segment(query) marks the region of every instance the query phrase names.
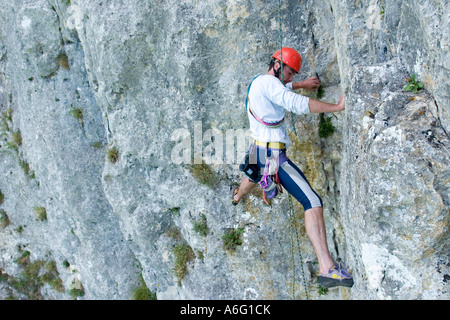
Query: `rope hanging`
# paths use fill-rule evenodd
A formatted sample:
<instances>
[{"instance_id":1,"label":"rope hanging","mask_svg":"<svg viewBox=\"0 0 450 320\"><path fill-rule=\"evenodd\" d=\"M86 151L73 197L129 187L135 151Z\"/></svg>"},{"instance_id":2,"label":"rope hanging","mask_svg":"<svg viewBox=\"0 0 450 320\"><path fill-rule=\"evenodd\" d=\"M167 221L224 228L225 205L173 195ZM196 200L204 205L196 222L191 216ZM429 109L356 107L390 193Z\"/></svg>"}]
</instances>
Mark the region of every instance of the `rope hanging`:
<instances>
[{"instance_id":1,"label":"rope hanging","mask_svg":"<svg viewBox=\"0 0 450 320\"><path fill-rule=\"evenodd\" d=\"M282 43L283 43L282 31L282 27L281 10L281 0L279 0L278 3L278 13L279 23L280 47L280 51L281 69L281 77L282 83L284 83L283 66L284 68L283 61L283 47Z\"/></svg>"},{"instance_id":2,"label":"rope hanging","mask_svg":"<svg viewBox=\"0 0 450 320\"><path fill-rule=\"evenodd\" d=\"M290 214L291 226L293 231L296 231L291 233L291 249L293 269L293 282L292 286L293 290L293 299L295 299L295 271L294 246L295 248L294 239L294 232L296 238L298 253L300 261L303 284L305 295L308 300L308 293L306 285L306 280L304 271L303 260L301 250L299 237L297 227L295 221L295 215L294 208L292 202L292 197L290 194L288 198L289 200ZM281 0L279 0L278 3L279 32L280 36L280 49L281 71L281 80L284 84L283 66L283 42L282 29L281 6ZM291 111L292 124L295 136L297 136L294 119L293 113Z\"/></svg>"},{"instance_id":3,"label":"rope hanging","mask_svg":"<svg viewBox=\"0 0 450 320\"><path fill-rule=\"evenodd\" d=\"M284 68L283 59L283 44L282 27L281 8L281 0L279 0L278 3L278 13L279 25L280 45L280 50L281 70L281 80L283 84L284 82L284 77L283 72ZM294 114L291 112L292 125L294 133L297 136L296 128L295 127Z\"/></svg>"},{"instance_id":4,"label":"rope hanging","mask_svg":"<svg viewBox=\"0 0 450 320\"><path fill-rule=\"evenodd\" d=\"M299 235L295 220L295 212L293 206L292 200L292 196L290 195L289 195L290 217L292 229L293 230L295 231L295 236L298 250L299 260L300 258L301 269L303 284L304 292L307 300L309 298L306 283L306 279L304 270L302 254L301 250L300 243ZM293 265L293 295L293 299L295 299L295 265ZM294 255L294 233L293 231L291 236L292 250L292 254L293 255ZM291 257L294 263L294 261L293 256Z\"/></svg>"}]
</instances>

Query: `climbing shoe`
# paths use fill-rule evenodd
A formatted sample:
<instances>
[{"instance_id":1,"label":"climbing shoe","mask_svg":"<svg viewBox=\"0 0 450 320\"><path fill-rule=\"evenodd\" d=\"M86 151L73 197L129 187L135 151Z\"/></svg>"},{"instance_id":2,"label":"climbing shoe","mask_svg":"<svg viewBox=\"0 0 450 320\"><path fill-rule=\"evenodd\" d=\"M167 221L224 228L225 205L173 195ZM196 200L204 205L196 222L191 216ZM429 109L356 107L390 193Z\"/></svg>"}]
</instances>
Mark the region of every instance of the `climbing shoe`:
<instances>
[{"instance_id":1,"label":"climbing shoe","mask_svg":"<svg viewBox=\"0 0 450 320\"><path fill-rule=\"evenodd\" d=\"M339 264L332 266L329 270L328 274L319 273L319 283L321 287L326 288L330 288L338 286L353 287L353 278L351 274L345 269L343 264L340 261Z\"/></svg>"}]
</instances>

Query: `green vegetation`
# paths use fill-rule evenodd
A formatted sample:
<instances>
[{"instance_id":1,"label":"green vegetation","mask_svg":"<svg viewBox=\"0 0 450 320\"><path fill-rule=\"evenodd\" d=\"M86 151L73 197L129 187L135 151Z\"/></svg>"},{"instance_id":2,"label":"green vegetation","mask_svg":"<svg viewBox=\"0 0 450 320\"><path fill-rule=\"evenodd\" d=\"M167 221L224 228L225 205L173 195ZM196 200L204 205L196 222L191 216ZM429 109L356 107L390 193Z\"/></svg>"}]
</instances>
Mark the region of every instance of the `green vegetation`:
<instances>
[{"instance_id":1,"label":"green vegetation","mask_svg":"<svg viewBox=\"0 0 450 320\"><path fill-rule=\"evenodd\" d=\"M141 274L140 279L140 283L138 287L133 290L133 300L157 300L157 296L156 293L151 292L151 291L147 286Z\"/></svg>"},{"instance_id":2,"label":"green vegetation","mask_svg":"<svg viewBox=\"0 0 450 320\"><path fill-rule=\"evenodd\" d=\"M20 131L16 131L12 133L11 134L11 140L6 143L7 149L14 150L17 154L19 157L19 149L22 145L22 137ZM20 157L19 158L20 160Z\"/></svg>"},{"instance_id":3,"label":"green vegetation","mask_svg":"<svg viewBox=\"0 0 450 320\"><path fill-rule=\"evenodd\" d=\"M322 113L320 114L319 133L319 137L324 138L326 138L333 134L335 132L335 128L332 123L332 119L331 117L325 118L324 114Z\"/></svg>"},{"instance_id":4,"label":"green vegetation","mask_svg":"<svg viewBox=\"0 0 450 320\"><path fill-rule=\"evenodd\" d=\"M107 158L109 162L113 164L116 163L119 159L119 152L117 148L118 147L113 147L107 151Z\"/></svg>"},{"instance_id":5,"label":"green vegetation","mask_svg":"<svg viewBox=\"0 0 450 320\"><path fill-rule=\"evenodd\" d=\"M95 142L94 142L90 145L95 149L100 149L104 146L103 145L101 141L97 141Z\"/></svg>"},{"instance_id":6,"label":"green vegetation","mask_svg":"<svg viewBox=\"0 0 450 320\"><path fill-rule=\"evenodd\" d=\"M209 229L207 225L207 219L205 215L206 214L201 214L200 217L200 219L194 222L193 230L202 236L206 236L209 231Z\"/></svg>"},{"instance_id":7,"label":"green vegetation","mask_svg":"<svg viewBox=\"0 0 450 320\"><path fill-rule=\"evenodd\" d=\"M244 229L239 227L236 229L227 230L222 237L222 244L225 250L226 250L232 253L236 251L237 246L242 245L243 241L242 242L241 236L243 235Z\"/></svg>"},{"instance_id":8,"label":"green vegetation","mask_svg":"<svg viewBox=\"0 0 450 320\"><path fill-rule=\"evenodd\" d=\"M76 297L83 297L85 293L82 284L80 283L81 288L72 288L69 292L69 294L74 300L78 298Z\"/></svg>"},{"instance_id":9,"label":"green vegetation","mask_svg":"<svg viewBox=\"0 0 450 320\"><path fill-rule=\"evenodd\" d=\"M403 90L407 92L412 92L416 94L418 91L424 87L424 85L417 81L416 80L416 76L417 75L413 74L412 77L407 79L408 83Z\"/></svg>"},{"instance_id":10,"label":"green vegetation","mask_svg":"<svg viewBox=\"0 0 450 320\"><path fill-rule=\"evenodd\" d=\"M322 99L325 93L324 87L321 85L320 85L317 90L317 96L316 94L317 99L320 99L318 100Z\"/></svg>"},{"instance_id":11,"label":"green vegetation","mask_svg":"<svg viewBox=\"0 0 450 320\"><path fill-rule=\"evenodd\" d=\"M30 170L30 166L28 162L23 160L20 157L19 160L19 164L23 171L25 175L26 175L30 178L33 179L35 178L35 174L34 171Z\"/></svg>"},{"instance_id":12,"label":"green vegetation","mask_svg":"<svg viewBox=\"0 0 450 320\"><path fill-rule=\"evenodd\" d=\"M0 189L0 205L3 204L4 199L4 195Z\"/></svg>"},{"instance_id":13,"label":"green vegetation","mask_svg":"<svg viewBox=\"0 0 450 320\"><path fill-rule=\"evenodd\" d=\"M0 269L0 281L8 283L11 288L15 289L17 293L24 295L27 299L34 300L41 300L44 298L40 291L42 286L46 284L50 285L56 292L64 292L64 288L62 280L60 278L57 270L55 261L49 261L39 260L32 262L30 257L31 255L29 251L21 251L21 256L17 259L15 261L23 270L19 277L15 277L4 273ZM15 299L17 298L11 295L8 299Z\"/></svg>"},{"instance_id":14,"label":"green vegetation","mask_svg":"<svg viewBox=\"0 0 450 320\"><path fill-rule=\"evenodd\" d=\"M0 120L0 127L1 131L6 132L10 131L10 123L12 123L12 108L8 108L6 111L2 112Z\"/></svg>"},{"instance_id":15,"label":"green vegetation","mask_svg":"<svg viewBox=\"0 0 450 320\"><path fill-rule=\"evenodd\" d=\"M181 284L181 280L184 278L187 273L187 263L193 260L195 257L194 251L192 249L188 244L184 243L185 244L180 244L175 246L173 250L174 251L175 259L175 265L174 270L178 280L178 283Z\"/></svg>"},{"instance_id":16,"label":"green vegetation","mask_svg":"<svg viewBox=\"0 0 450 320\"><path fill-rule=\"evenodd\" d=\"M319 285L318 290L318 292L319 296L326 295L328 292L328 288L323 288L323 287Z\"/></svg>"},{"instance_id":17,"label":"green vegetation","mask_svg":"<svg viewBox=\"0 0 450 320\"><path fill-rule=\"evenodd\" d=\"M176 226L174 226L172 227L166 231L167 236L168 236L176 240L181 239L181 234L179 230Z\"/></svg>"},{"instance_id":18,"label":"green vegetation","mask_svg":"<svg viewBox=\"0 0 450 320\"><path fill-rule=\"evenodd\" d=\"M180 212L181 208L177 207L172 208L168 209L169 213L173 216L180 216Z\"/></svg>"},{"instance_id":19,"label":"green vegetation","mask_svg":"<svg viewBox=\"0 0 450 320\"><path fill-rule=\"evenodd\" d=\"M4 139L6 148L8 150L13 150L18 159L20 167L22 168L24 173L31 179L35 178L34 171L30 170L30 166L28 162L23 159L20 152L20 148L22 145L22 136L20 130L15 131L11 133L12 123L12 110L13 109L9 108L1 114L0 121L0 130L1 128L0 136L5 136L6 138Z\"/></svg>"},{"instance_id":20,"label":"green vegetation","mask_svg":"<svg viewBox=\"0 0 450 320\"><path fill-rule=\"evenodd\" d=\"M12 133L12 141L15 145L19 147L22 146L22 137L20 131L17 131Z\"/></svg>"},{"instance_id":21,"label":"green vegetation","mask_svg":"<svg viewBox=\"0 0 450 320\"><path fill-rule=\"evenodd\" d=\"M143 285L133 290L133 300L157 300L156 293L151 292L144 283Z\"/></svg>"},{"instance_id":22,"label":"green vegetation","mask_svg":"<svg viewBox=\"0 0 450 320\"><path fill-rule=\"evenodd\" d=\"M43 221L47 220L47 216L46 209L43 207L33 207L34 211L39 221Z\"/></svg>"},{"instance_id":23,"label":"green vegetation","mask_svg":"<svg viewBox=\"0 0 450 320\"><path fill-rule=\"evenodd\" d=\"M43 281L49 284L55 291L60 292L64 292L64 287L62 281L59 277L59 274L57 270L56 263L55 261L50 261L46 263L45 267L46 273L41 277L42 281Z\"/></svg>"},{"instance_id":24,"label":"green vegetation","mask_svg":"<svg viewBox=\"0 0 450 320\"><path fill-rule=\"evenodd\" d=\"M65 268L69 268L70 267L70 263L66 260L63 261L63 265Z\"/></svg>"},{"instance_id":25,"label":"green vegetation","mask_svg":"<svg viewBox=\"0 0 450 320\"><path fill-rule=\"evenodd\" d=\"M204 260L204 253L199 250L196 250L196 254L198 259L202 261Z\"/></svg>"},{"instance_id":26,"label":"green vegetation","mask_svg":"<svg viewBox=\"0 0 450 320\"><path fill-rule=\"evenodd\" d=\"M69 114L70 114L81 123L83 119L83 110L80 108L76 108L72 106L69 112Z\"/></svg>"},{"instance_id":27,"label":"green vegetation","mask_svg":"<svg viewBox=\"0 0 450 320\"><path fill-rule=\"evenodd\" d=\"M217 183L217 177L215 173L210 166L204 163L200 164L195 164L190 167L190 171L192 175L199 183L212 187Z\"/></svg>"},{"instance_id":28,"label":"green vegetation","mask_svg":"<svg viewBox=\"0 0 450 320\"><path fill-rule=\"evenodd\" d=\"M74 268L72 266L72 268L68 270L73 274L73 278L71 278L71 284L69 285L69 289L68 294L73 298L71 299L77 300L78 297L83 297L85 294L84 288L81 282L77 276L75 275L79 272ZM63 265L65 268L69 268L70 264L67 260L63 260Z\"/></svg>"},{"instance_id":29,"label":"green vegetation","mask_svg":"<svg viewBox=\"0 0 450 320\"><path fill-rule=\"evenodd\" d=\"M10 222L9 218L7 214L4 210L0 209L0 227L2 228L6 228L10 223Z\"/></svg>"}]
</instances>

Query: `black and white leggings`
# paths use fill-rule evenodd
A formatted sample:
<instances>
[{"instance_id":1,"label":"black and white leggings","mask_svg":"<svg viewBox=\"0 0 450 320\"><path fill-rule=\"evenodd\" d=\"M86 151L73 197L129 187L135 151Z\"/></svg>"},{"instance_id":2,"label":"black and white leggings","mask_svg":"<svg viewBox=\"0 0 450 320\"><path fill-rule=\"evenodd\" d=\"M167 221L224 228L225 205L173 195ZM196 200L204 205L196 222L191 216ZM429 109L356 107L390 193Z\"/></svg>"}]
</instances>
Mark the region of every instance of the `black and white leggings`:
<instances>
[{"instance_id":1,"label":"black and white leggings","mask_svg":"<svg viewBox=\"0 0 450 320\"><path fill-rule=\"evenodd\" d=\"M303 173L286 155L286 149L267 149L253 144L250 148L250 154L253 155L253 162L256 155L256 162L260 169L260 173L257 180L250 180L257 184L263 176L266 163L267 157L278 157L278 175L282 186L303 205L305 211L315 207L322 207L322 201L320 197L313 189Z\"/></svg>"}]
</instances>

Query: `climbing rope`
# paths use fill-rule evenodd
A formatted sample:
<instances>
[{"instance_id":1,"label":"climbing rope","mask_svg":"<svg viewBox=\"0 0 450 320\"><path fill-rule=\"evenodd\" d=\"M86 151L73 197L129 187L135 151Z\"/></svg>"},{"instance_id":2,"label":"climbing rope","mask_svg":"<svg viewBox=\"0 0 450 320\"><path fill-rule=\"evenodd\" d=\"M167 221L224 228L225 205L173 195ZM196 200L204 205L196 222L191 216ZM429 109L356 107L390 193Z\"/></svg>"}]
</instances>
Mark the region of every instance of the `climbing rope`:
<instances>
[{"instance_id":1,"label":"climbing rope","mask_svg":"<svg viewBox=\"0 0 450 320\"><path fill-rule=\"evenodd\" d=\"M281 0L279 0L278 3L278 11L279 27L280 33L279 31L280 39L280 51L281 69L281 79L282 83L284 83L283 66L283 46L282 27L281 8Z\"/></svg>"},{"instance_id":2,"label":"climbing rope","mask_svg":"<svg viewBox=\"0 0 450 320\"><path fill-rule=\"evenodd\" d=\"M303 283L306 299L308 299L308 293L306 285L306 279L304 271L303 260L301 250L300 243L297 226L295 220L295 215L294 208L292 202L292 197L293 196L289 195L290 218L291 228L291 256L293 272L293 281L292 286L293 290L292 294L295 301L295 280L296 276L295 271L295 263L294 254L295 250L294 237L294 233L296 239L298 252L301 268L302 277ZM283 67L283 43L282 28L281 5L281 0L279 0L278 3L279 34L280 36L280 49L281 71L281 80L284 84ZM293 113L291 111L292 125L295 136L297 136L294 119Z\"/></svg>"},{"instance_id":3,"label":"climbing rope","mask_svg":"<svg viewBox=\"0 0 450 320\"><path fill-rule=\"evenodd\" d=\"M292 197L290 194L289 196L290 218L291 222L292 230L295 231L295 238L297 239L294 239L294 232L292 232L291 239L292 254L293 255L294 255L294 249L295 245L294 244L294 240L296 240L299 259L300 261L302 278L303 282L303 286L306 298L307 299L309 299L306 283L306 279L304 270L302 253L301 250L299 235L297 225L295 219L295 213L292 201ZM293 280L293 300L295 297L295 263L293 266L293 275L294 273ZM293 262L295 260L294 259L292 255L292 257Z\"/></svg>"},{"instance_id":4,"label":"climbing rope","mask_svg":"<svg viewBox=\"0 0 450 320\"><path fill-rule=\"evenodd\" d=\"M283 66L283 44L282 27L281 8L281 0L279 0L278 3L278 13L279 25L280 45L280 50L281 70L281 79L282 83L284 83ZM294 115L291 111L291 117L293 130L295 135L297 136L296 128L295 127Z\"/></svg>"}]
</instances>

